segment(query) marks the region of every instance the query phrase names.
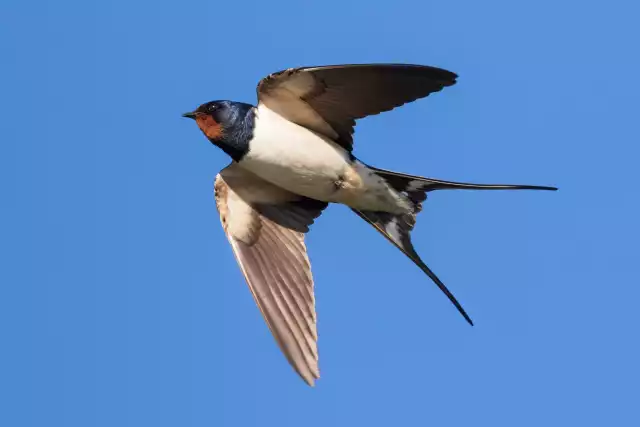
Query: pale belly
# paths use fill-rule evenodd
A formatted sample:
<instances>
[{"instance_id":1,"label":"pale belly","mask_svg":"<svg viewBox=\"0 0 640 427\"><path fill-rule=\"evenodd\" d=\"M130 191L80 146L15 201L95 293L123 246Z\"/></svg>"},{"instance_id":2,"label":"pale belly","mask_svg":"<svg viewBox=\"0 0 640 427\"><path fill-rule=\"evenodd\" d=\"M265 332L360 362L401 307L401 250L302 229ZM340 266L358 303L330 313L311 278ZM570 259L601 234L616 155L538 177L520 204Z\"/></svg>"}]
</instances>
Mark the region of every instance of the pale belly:
<instances>
[{"instance_id":1,"label":"pale belly","mask_svg":"<svg viewBox=\"0 0 640 427\"><path fill-rule=\"evenodd\" d=\"M362 210L373 210L400 213L411 209L410 205L404 197L396 192L380 177L360 162L352 162L347 152L335 143L284 119L280 116L264 107L260 107L258 113L250 150L240 162L239 165L266 180L296 194L327 202L340 203Z\"/></svg>"}]
</instances>

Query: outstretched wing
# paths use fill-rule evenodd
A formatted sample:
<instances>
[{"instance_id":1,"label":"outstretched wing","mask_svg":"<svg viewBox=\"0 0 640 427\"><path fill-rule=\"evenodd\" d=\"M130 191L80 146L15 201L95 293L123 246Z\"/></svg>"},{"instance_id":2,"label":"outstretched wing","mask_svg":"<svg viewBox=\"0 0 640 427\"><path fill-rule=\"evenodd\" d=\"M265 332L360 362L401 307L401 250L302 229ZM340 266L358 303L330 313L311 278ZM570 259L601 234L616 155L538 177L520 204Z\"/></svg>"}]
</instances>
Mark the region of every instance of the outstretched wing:
<instances>
[{"instance_id":1,"label":"outstretched wing","mask_svg":"<svg viewBox=\"0 0 640 427\"><path fill-rule=\"evenodd\" d=\"M322 134L338 143L348 151L352 150L355 120L383 112L424 97L445 87L455 84L457 75L449 71L429 66L394 64L361 64L359 65L342 65L288 69L270 75L259 82L257 90L259 102L291 121Z\"/></svg>"},{"instance_id":2,"label":"outstretched wing","mask_svg":"<svg viewBox=\"0 0 640 427\"><path fill-rule=\"evenodd\" d=\"M255 300L270 330L287 359L300 376L310 385L319 377L316 320L313 279L304 241L304 233L328 204L299 196L277 187L242 169L234 163L219 173L215 181L215 197L222 224L235 256Z\"/></svg>"}]
</instances>

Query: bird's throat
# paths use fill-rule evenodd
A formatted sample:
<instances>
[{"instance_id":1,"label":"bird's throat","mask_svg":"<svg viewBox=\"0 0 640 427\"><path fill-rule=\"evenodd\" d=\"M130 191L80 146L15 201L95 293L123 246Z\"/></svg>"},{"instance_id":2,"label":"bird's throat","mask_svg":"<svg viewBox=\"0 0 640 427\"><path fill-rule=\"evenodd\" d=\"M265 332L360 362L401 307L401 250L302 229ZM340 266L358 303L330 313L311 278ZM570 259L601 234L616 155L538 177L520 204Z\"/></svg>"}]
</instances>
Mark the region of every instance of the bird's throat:
<instances>
[{"instance_id":1,"label":"bird's throat","mask_svg":"<svg viewBox=\"0 0 640 427\"><path fill-rule=\"evenodd\" d=\"M221 123L216 122L214 118L207 114L201 114L196 117L196 122L199 127L204 134L211 140L221 139L223 133Z\"/></svg>"}]
</instances>

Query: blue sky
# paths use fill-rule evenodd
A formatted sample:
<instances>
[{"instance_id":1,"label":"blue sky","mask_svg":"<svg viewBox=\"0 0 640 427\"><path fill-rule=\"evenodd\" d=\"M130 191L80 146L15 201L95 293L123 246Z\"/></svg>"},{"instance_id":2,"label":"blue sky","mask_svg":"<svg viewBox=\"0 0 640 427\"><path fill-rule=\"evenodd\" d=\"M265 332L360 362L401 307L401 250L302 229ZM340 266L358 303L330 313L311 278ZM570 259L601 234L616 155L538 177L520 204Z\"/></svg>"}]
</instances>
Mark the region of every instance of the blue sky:
<instances>
[{"instance_id":1,"label":"blue sky","mask_svg":"<svg viewBox=\"0 0 640 427\"><path fill-rule=\"evenodd\" d=\"M59 2L4 0L0 6L0 135L1 236L0 241L0 426L267 426L388 425L491 426L638 425L639 350L636 311L638 297L638 112L640 61L637 52L639 6L631 2L464 0L453 2L286 1L270 2L63 1ZM179 114L213 98L255 102L255 83L267 73L294 66L356 62L405 62L439 66L459 73L459 84L418 103L361 122L357 127L356 155L379 167L451 180L557 185L560 192L437 192L430 199L414 233L415 247L463 304L477 325L470 328L432 283L393 247L344 207L334 206L317 222L307 240L316 278L322 379L311 390L288 367L261 318L226 243L214 205L212 180L228 160Z\"/></svg>"}]
</instances>

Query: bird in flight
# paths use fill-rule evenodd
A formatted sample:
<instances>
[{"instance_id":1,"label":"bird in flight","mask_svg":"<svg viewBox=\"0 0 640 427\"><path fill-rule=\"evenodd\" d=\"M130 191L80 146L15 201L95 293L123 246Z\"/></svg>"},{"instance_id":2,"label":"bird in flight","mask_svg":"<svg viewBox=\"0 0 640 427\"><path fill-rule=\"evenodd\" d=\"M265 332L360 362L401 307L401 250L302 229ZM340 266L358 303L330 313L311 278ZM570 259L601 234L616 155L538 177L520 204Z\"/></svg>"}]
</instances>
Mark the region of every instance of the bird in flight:
<instances>
[{"instance_id":1,"label":"bird in flight","mask_svg":"<svg viewBox=\"0 0 640 427\"><path fill-rule=\"evenodd\" d=\"M257 305L280 348L297 373L311 386L319 378L314 284L304 240L308 228L330 203L344 204L373 227L417 265L440 289L469 323L474 324L456 298L421 259L414 249L410 235L428 192L445 189L503 190L557 190L553 187L526 185L489 185L444 181L380 169L364 163L353 155L353 137L356 120L390 110L455 84L457 75L447 70L428 66L396 64L362 64L293 68L271 74L257 85L258 106L225 100L208 102L183 116L193 119L209 141L230 156L233 161L216 176L214 187L216 204L226 236Z\"/></svg>"}]
</instances>

